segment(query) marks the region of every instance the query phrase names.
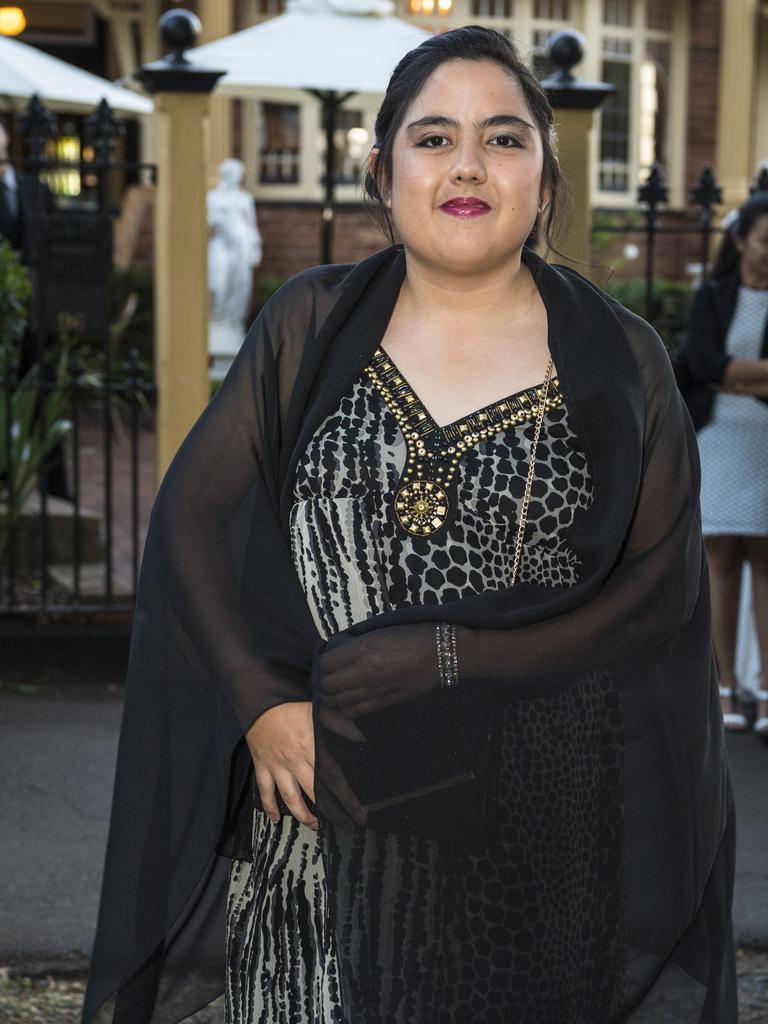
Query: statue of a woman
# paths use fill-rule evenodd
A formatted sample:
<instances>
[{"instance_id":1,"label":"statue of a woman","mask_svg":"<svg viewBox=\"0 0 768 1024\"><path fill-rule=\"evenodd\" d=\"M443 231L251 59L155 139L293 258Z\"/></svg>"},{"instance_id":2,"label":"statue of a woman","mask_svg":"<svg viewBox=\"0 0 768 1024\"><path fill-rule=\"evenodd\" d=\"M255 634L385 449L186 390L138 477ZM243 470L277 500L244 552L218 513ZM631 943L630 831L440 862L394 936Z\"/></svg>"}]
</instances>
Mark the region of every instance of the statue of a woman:
<instances>
[{"instance_id":1,"label":"statue of a woman","mask_svg":"<svg viewBox=\"0 0 768 1024\"><path fill-rule=\"evenodd\" d=\"M212 377L219 379L223 377L241 345L244 334L244 324L252 289L252 270L261 263L262 242L257 223L253 196L241 187L245 166L239 159L227 159L218 166L219 183L207 192L207 214L209 230L208 257L210 311L209 316L209 347Z\"/></svg>"}]
</instances>

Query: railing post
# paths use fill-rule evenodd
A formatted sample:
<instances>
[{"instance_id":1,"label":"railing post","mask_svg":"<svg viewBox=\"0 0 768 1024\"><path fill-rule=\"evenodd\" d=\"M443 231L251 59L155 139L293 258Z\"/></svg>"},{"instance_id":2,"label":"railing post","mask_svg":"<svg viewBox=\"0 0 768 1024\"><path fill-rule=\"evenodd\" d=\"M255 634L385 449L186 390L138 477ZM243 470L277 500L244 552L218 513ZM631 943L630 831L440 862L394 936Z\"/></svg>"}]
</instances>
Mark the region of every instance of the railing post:
<instances>
[{"instance_id":1,"label":"railing post","mask_svg":"<svg viewBox=\"0 0 768 1024\"><path fill-rule=\"evenodd\" d=\"M700 207L700 211L698 221L701 232L701 258L702 280L706 274L710 260L712 229L713 207L722 202L722 190L718 183L713 169L710 164L704 164L695 185L691 190L690 196L692 202Z\"/></svg>"},{"instance_id":2,"label":"railing post","mask_svg":"<svg viewBox=\"0 0 768 1024\"><path fill-rule=\"evenodd\" d=\"M208 155L207 121L211 91L224 72L194 67L182 54L194 44L202 29L198 17L184 10L170 10L159 19L164 43L174 51L170 56L139 69L135 74L155 97L154 124L158 170L158 181L155 220L156 367L158 390L157 429L157 480L161 479L179 445L209 400L207 240L206 203Z\"/></svg>"},{"instance_id":3,"label":"railing post","mask_svg":"<svg viewBox=\"0 0 768 1024\"><path fill-rule=\"evenodd\" d=\"M588 82L577 79L571 70L584 56L586 41L584 36L572 29L555 32L549 39L547 47L548 55L559 70L541 83L555 111L558 142L558 156L564 177L568 181L573 198L573 216L566 235L558 242L565 254L573 259L564 261L588 276L591 253L591 203L592 181L591 137L595 112L605 100L615 92L615 86L601 82Z\"/></svg>"},{"instance_id":4,"label":"railing post","mask_svg":"<svg viewBox=\"0 0 768 1024\"><path fill-rule=\"evenodd\" d=\"M646 271L645 320L651 320L653 316L654 283L655 267L655 249L658 225L657 218L657 206L668 201L668 190L661 165L655 162L651 168L648 178L638 189L638 202L647 206L644 212L646 223Z\"/></svg>"}]
</instances>

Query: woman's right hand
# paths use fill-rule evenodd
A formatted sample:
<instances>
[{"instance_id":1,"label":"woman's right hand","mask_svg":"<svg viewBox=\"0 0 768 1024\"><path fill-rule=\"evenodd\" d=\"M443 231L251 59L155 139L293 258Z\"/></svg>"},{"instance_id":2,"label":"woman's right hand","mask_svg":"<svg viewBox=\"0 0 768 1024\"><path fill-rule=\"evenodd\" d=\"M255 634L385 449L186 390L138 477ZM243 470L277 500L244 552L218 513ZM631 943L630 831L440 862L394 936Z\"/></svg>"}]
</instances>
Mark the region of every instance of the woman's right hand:
<instances>
[{"instance_id":1,"label":"woman's right hand","mask_svg":"<svg viewBox=\"0 0 768 1024\"><path fill-rule=\"evenodd\" d=\"M253 761L262 807L275 824L281 819L277 801L278 790L292 815L299 821L315 830L318 826L317 818L308 808L304 798L305 793L314 804L314 764L315 758L312 702L306 701L279 704L261 714L246 733L246 739Z\"/></svg>"}]
</instances>

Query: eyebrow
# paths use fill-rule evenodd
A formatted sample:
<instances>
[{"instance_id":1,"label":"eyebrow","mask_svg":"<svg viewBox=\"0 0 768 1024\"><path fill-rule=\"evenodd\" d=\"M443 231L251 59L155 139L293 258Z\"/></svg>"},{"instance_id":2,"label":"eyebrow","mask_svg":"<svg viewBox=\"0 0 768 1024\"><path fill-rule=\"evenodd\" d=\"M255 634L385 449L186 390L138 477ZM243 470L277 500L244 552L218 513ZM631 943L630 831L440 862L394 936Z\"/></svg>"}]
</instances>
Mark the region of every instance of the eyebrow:
<instances>
[{"instance_id":1,"label":"eyebrow","mask_svg":"<svg viewBox=\"0 0 768 1024\"><path fill-rule=\"evenodd\" d=\"M519 116L510 114L498 114L484 119L476 125L481 129L503 126L513 127L529 132L534 132L534 126ZM411 122L406 129L406 134L412 134L425 126L449 128L456 130L460 127L459 122L452 118L442 115L430 114Z\"/></svg>"}]
</instances>

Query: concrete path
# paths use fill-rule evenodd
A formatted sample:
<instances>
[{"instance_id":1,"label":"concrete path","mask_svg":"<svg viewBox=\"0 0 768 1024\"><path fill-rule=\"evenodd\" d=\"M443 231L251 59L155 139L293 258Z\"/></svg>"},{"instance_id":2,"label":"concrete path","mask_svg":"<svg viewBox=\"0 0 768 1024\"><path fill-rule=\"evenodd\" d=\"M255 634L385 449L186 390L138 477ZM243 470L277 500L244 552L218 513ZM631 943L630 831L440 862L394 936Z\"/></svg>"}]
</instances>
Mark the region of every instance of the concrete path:
<instances>
[{"instance_id":1,"label":"concrete path","mask_svg":"<svg viewBox=\"0 0 768 1024\"><path fill-rule=\"evenodd\" d=\"M57 693L0 691L0 945L0 964L71 963L76 970L87 958L93 936L112 785L120 708L119 690L102 688L78 690L68 687ZM729 744L740 819L735 920L738 943L768 949L768 747L749 735L731 737Z\"/></svg>"}]
</instances>

